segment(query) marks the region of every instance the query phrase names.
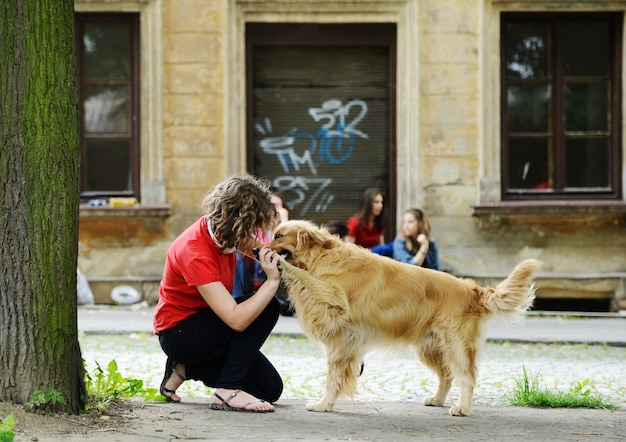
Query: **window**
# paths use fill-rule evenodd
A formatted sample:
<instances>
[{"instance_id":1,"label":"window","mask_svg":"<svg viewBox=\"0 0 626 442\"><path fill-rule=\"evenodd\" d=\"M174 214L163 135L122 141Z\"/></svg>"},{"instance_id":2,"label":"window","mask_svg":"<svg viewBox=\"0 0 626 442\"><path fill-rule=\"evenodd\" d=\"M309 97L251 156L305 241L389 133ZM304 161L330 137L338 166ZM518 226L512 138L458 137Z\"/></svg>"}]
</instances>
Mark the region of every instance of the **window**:
<instances>
[{"instance_id":1,"label":"window","mask_svg":"<svg viewBox=\"0 0 626 442\"><path fill-rule=\"evenodd\" d=\"M81 198L132 196L139 198L139 151L139 79L138 53L139 25L138 14L76 14L79 99L80 137L81 160L80 175Z\"/></svg>"},{"instance_id":2,"label":"window","mask_svg":"<svg viewBox=\"0 0 626 442\"><path fill-rule=\"evenodd\" d=\"M504 13L502 17L502 67L501 71L502 141L502 199L616 199L621 197L620 167L621 161L621 49L622 21L620 16L603 14L520 14Z\"/></svg>"}]
</instances>

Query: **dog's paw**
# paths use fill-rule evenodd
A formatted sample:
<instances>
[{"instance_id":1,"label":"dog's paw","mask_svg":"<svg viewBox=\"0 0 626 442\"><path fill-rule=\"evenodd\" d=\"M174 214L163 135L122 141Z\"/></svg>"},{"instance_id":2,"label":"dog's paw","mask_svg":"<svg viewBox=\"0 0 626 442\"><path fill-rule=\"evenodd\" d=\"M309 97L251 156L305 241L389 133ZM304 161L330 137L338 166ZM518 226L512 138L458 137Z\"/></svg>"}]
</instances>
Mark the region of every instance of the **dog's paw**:
<instances>
[{"instance_id":1,"label":"dog's paw","mask_svg":"<svg viewBox=\"0 0 626 442\"><path fill-rule=\"evenodd\" d=\"M457 405L455 405L450 408L449 412L451 416L470 416L472 413L471 406L470 408L464 407Z\"/></svg>"},{"instance_id":2,"label":"dog's paw","mask_svg":"<svg viewBox=\"0 0 626 442\"><path fill-rule=\"evenodd\" d=\"M327 404L325 404L321 401L311 401L307 403L306 408L308 411L323 412L331 412L333 407Z\"/></svg>"},{"instance_id":3,"label":"dog's paw","mask_svg":"<svg viewBox=\"0 0 626 442\"><path fill-rule=\"evenodd\" d=\"M422 401L422 404L428 406L440 406L438 407L444 406L445 400L437 399L438 398L434 395L425 397Z\"/></svg>"}]
</instances>

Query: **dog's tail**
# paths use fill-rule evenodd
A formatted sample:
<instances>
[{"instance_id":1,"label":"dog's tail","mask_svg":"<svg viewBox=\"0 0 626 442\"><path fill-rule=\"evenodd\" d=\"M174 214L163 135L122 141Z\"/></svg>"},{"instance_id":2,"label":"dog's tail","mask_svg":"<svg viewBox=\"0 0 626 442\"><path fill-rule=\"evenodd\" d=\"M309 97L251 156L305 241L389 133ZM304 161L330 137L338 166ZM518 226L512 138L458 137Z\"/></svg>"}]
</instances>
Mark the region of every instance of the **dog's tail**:
<instances>
[{"instance_id":1,"label":"dog's tail","mask_svg":"<svg viewBox=\"0 0 626 442\"><path fill-rule=\"evenodd\" d=\"M520 321L523 317L524 312L528 310L532 305L535 298L535 286L532 280L532 275L535 270L540 267L541 263L536 260L529 259L523 261L517 265L508 277L494 288L484 289L484 306L492 313L494 318L506 321Z\"/></svg>"}]
</instances>

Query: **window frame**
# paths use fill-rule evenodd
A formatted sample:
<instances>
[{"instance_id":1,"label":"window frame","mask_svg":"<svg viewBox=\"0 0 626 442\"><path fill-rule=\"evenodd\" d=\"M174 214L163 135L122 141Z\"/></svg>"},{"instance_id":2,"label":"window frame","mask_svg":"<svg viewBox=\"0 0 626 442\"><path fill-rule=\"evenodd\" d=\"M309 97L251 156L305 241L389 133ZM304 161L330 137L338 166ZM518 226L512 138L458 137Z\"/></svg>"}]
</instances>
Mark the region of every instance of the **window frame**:
<instances>
[{"instance_id":1,"label":"window frame","mask_svg":"<svg viewBox=\"0 0 626 442\"><path fill-rule=\"evenodd\" d=\"M622 44L623 18L621 14L607 13L558 13L502 12L500 23L500 108L501 122L500 131L501 153L501 200L506 201L586 200L616 200L622 198L621 168L622 154L622 81L621 77L622 63ZM554 141L551 153L554 157L550 166L554 168L555 183L553 188L544 190L523 189L509 189L509 148L507 91L509 83L507 78L505 32L508 23L525 22L551 22L550 30L554 35L555 27L562 23L574 21L606 21L610 26L611 38L609 82L610 86L610 98L608 109L610 113L609 128L609 162L607 169L609 182L607 190L573 190L560 187L564 182L563 176L565 172L565 134L561 123L564 110L561 97L564 77L557 62L561 50L551 51L549 63L554 63L555 72L550 82L553 91L550 117L555 123L551 130Z\"/></svg>"},{"instance_id":2,"label":"window frame","mask_svg":"<svg viewBox=\"0 0 626 442\"><path fill-rule=\"evenodd\" d=\"M140 200L141 166L140 162L141 154L140 131L140 31L140 14L135 12L121 13L75 12L76 53L77 59L78 106L79 114L79 138L80 160L80 197L81 201L97 198L122 197L134 197ZM130 26L131 77L130 82L130 119L129 123L130 131L129 141L130 145L130 159L131 185L129 190L117 191L92 190L86 191L87 165L86 142L88 138L85 133L84 112L84 102L85 90L88 83L83 78L83 60L84 50L82 37L85 22L113 22L127 22ZM98 139L118 139L118 136L98 136Z\"/></svg>"}]
</instances>

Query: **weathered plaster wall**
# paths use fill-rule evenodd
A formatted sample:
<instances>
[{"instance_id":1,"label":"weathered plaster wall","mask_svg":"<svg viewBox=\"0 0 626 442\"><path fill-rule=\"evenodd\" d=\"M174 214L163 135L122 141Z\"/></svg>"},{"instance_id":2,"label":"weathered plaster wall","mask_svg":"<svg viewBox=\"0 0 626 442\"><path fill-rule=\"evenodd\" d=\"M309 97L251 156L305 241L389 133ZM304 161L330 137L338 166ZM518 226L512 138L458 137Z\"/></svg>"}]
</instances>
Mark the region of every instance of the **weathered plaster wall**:
<instances>
[{"instance_id":1,"label":"weathered plaster wall","mask_svg":"<svg viewBox=\"0 0 626 442\"><path fill-rule=\"evenodd\" d=\"M102 288L96 295L104 303L114 282L132 281L154 296L169 242L199 216L202 197L211 186L228 175L245 170L245 91L244 28L246 21L285 22L395 22L398 30L397 57L397 219L407 207L420 206L429 212L445 270L487 281L498 281L522 258L536 258L545 262L539 296L614 296L625 298L623 283L626 272L626 219L623 213L601 214L599 223L586 211L512 215L504 218L494 215L475 216L474 205L499 202L499 13L504 10L579 9L625 9L625 2L582 1L518 2L502 0L381 0L377 1L247 0L76 0L77 10L141 10L144 39L158 35L158 41L146 43L148 68L161 72L148 77L142 95L142 108L153 112L142 131L149 141L144 151L150 163L148 190L153 189L151 202L171 205L169 214L161 217L160 228L150 233L138 232L138 221L126 220L119 226L104 219L81 217L79 266L91 281L100 281ZM125 229L118 240L114 239L120 229Z\"/></svg>"}]
</instances>

